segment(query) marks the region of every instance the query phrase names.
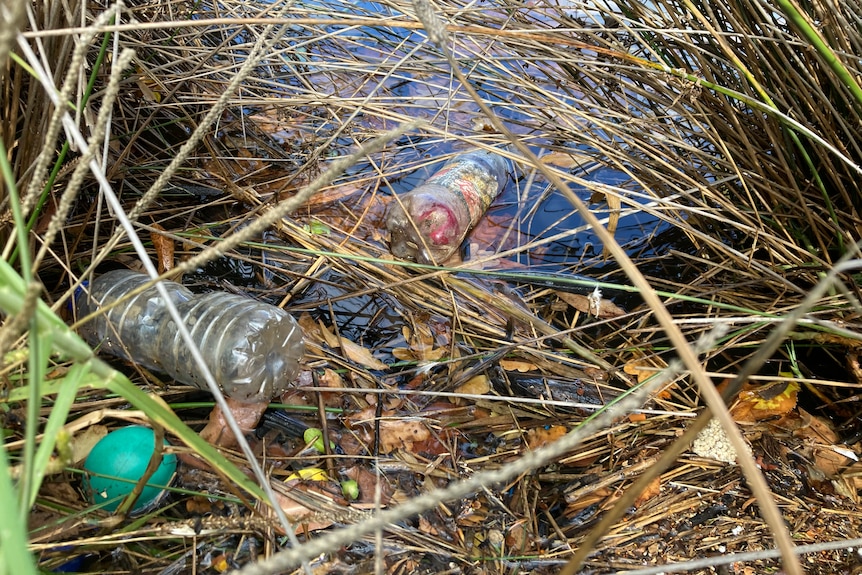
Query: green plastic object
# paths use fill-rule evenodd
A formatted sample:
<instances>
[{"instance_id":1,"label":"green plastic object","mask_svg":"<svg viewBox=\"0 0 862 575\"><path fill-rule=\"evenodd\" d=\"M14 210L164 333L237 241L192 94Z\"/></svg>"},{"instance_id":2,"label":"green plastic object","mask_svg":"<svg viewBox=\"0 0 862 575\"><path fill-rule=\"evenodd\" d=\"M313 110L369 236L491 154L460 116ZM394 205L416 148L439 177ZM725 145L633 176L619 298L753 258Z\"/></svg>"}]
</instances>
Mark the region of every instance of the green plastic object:
<instances>
[{"instance_id":1,"label":"green plastic object","mask_svg":"<svg viewBox=\"0 0 862 575\"><path fill-rule=\"evenodd\" d=\"M134 488L135 484L144 474L154 451L155 435L152 429L141 426L129 426L109 433L95 445L84 463L84 469L89 473L84 477L83 487L90 501L95 504L104 504L103 509L113 512ZM162 462L146 484L131 511L143 510L156 503L164 492L163 487L169 485L177 468L177 457L173 454L163 454Z\"/></svg>"}]
</instances>

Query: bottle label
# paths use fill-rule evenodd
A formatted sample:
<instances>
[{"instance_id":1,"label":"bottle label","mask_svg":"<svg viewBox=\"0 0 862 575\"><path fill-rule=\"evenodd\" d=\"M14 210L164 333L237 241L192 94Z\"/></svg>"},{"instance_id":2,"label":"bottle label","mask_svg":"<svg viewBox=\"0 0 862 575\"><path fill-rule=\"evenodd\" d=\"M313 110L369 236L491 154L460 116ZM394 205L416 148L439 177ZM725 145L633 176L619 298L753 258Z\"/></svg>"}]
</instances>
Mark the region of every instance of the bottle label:
<instances>
[{"instance_id":1,"label":"bottle label","mask_svg":"<svg viewBox=\"0 0 862 575\"><path fill-rule=\"evenodd\" d=\"M468 227L473 228L499 193L500 185L496 178L480 164L470 159L457 160L444 166L441 170L435 173L426 183L440 185L453 191L458 200L462 202L467 209L470 219Z\"/></svg>"}]
</instances>

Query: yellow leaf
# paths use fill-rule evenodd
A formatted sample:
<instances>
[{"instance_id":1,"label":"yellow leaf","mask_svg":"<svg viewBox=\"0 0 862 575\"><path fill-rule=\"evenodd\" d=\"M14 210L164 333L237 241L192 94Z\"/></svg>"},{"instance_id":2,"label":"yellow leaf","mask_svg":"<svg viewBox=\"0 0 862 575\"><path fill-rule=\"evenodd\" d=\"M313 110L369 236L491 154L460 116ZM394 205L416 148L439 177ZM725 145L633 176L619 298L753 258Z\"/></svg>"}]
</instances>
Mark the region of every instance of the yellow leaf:
<instances>
[{"instance_id":1,"label":"yellow leaf","mask_svg":"<svg viewBox=\"0 0 862 575\"><path fill-rule=\"evenodd\" d=\"M736 403L732 407L730 412L734 420L739 423L748 423L781 417L788 413L797 405L797 394L800 388L798 383L791 381L779 381L772 384L764 385L754 385L746 383L738 395Z\"/></svg>"},{"instance_id":2,"label":"yellow leaf","mask_svg":"<svg viewBox=\"0 0 862 575\"><path fill-rule=\"evenodd\" d=\"M326 471L320 468L303 468L294 473L290 474L285 480L286 481L296 480L315 481L326 481L330 479Z\"/></svg>"}]
</instances>

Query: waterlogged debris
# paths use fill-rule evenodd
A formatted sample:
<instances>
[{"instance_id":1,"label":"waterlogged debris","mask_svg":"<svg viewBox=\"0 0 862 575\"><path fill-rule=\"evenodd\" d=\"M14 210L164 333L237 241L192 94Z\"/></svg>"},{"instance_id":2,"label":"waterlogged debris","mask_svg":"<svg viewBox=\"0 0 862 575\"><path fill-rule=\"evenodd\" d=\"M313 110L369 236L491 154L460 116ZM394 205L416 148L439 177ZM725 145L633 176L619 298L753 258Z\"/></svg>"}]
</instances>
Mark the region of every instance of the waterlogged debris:
<instances>
[{"instance_id":1,"label":"waterlogged debris","mask_svg":"<svg viewBox=\"0 0 862 575\"><path fill-rule=\"evenodd\" d=\"M386 220L386 226L391 235L390 245L392 253L397 257L427 264L442 264L453 256L470 230L474 227L505 185L507 171L505 160L497 154L484 151L475 151L455 156L422 185L396 199L391 208Z\"/></svg>"}]
</instances>

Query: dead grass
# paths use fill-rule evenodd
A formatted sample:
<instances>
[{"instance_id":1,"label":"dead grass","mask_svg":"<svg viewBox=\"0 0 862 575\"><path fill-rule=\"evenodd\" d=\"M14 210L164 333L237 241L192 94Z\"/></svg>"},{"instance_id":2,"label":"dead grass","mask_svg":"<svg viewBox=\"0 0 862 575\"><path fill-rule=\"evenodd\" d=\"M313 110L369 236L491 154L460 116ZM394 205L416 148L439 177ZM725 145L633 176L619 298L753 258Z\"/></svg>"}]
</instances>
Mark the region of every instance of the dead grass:
<instances>
[{"instance_id":1,"label":"dead grass","mask_svg":"<svg viewBox=\"0 0 862 575\"><path fill-rule=\"evenodd\" d=\"M392 509L476 474L502 470L581 425L593 410L582 404L605 403L666 367L677 356L655 306L645 306L598 237L549 182L557 176L613 231L690 343L724 325L728 331L700 356L703 375L717 384L749 371L751 406L742 394L730 412L748 440L796 544L815 544L858 537L856 443L841 444L856 431L859 339L854 259L769 355L750 364L757 351L845 254L853 255L859 234L859 105L853 85L777 7L751 0L726 7L705 3L627 4L612 12L575 3L492 9L459 2L438 7L456 63L506 128L542 160L533 163L507 142L458 82L444 53L426 37L408 1L345 7L339 2L301 2L279 16L276 6L229 2L154 2L131 6L103 45L135 49L133 64L124 72L101 165L155 260L184 268L186 282L202 288L240 290L283 306L302 320L310 346L305 377L272 408L294 413L302 425L324 426L339 450L324 457L307 450L297 433L272 424L251 442L289 516L299 518L301 541L322 540L314 526L360 525L376 508ZM608 573L775 547L740 468L685 453L666 469L657 465L703 405L690 369L671 378L633 413L616 419L549 463L427 509L311 560L306 569L350 573L555 573L580 547L593 551L581 572ZM275 572L259 561L287 546L285 534L264 508L211 470L184 468L168 506L143 518L116 521L86 505L75 490L78 473L73 466L47 480L31 513L30 542L44 570L66 562L65 544L89 561L81 572L211 572L246 566L244 572ZM406 265L388 255L383 222L390 197L416 184L441 160L468 146L504 147L519 175L470 239L470 260L459 270ZM90 175L36 274L49 304L67 299L70 284L107 265L138 265L130 243L108 244L118 227ZM59 144L44 141L53 107L19 61L10 61L2 73L3 138L21 195L41 193L44 178L32 174L37 154ZM225 250L230 238L305 189L334 162L385 131L419 118L424 124L362 160L269 229ZM272 44L156 200L133 208L224 94L267 25ZM37 8L27 40L52 66L58 87L69 63L80 4L70 12ZM848 24L862 14L853 3L809 13L840 64L856 75L859 38ZM207 396L163 383L153 374L116 362L142 386L166 401L193 428L204 426ZM576 273L600 278L626 315L598 319L573 304L560 277ZM99 56L100 35L87 52L95 89L74 89L84 133L106 101L107 76L117 55ZM75 150L57 161L30 235L38 250L75 166ZM116 413L104 421L98 409L123 407L125 400L97 390L79 394L68 417L116 426ZM811 552L800 560L809 573L856 573L856 555L841 549ZM3 403L10 456L24 458L26 401ZM335 481L282 485L295 468L324 467L333 480L357 480L361 496L348 504ZM11 338L4 373L14 398L25 397L26 359ZM594 544L595 527L628 490L627 513ZM775 573L780 563L764 558L730 567L737 573ZM2 231L8 261L16 245L9 215ZM650 469L656 474L643 493L627 489ZM221 253L210 263L183 264L209 248ZM788 400L760 418L757 409L786 395ZM240 467L247 465L239 449L227 456ZM37 413L47 418L52 404L46 396Z\"/></svg>"}]
</instances>

